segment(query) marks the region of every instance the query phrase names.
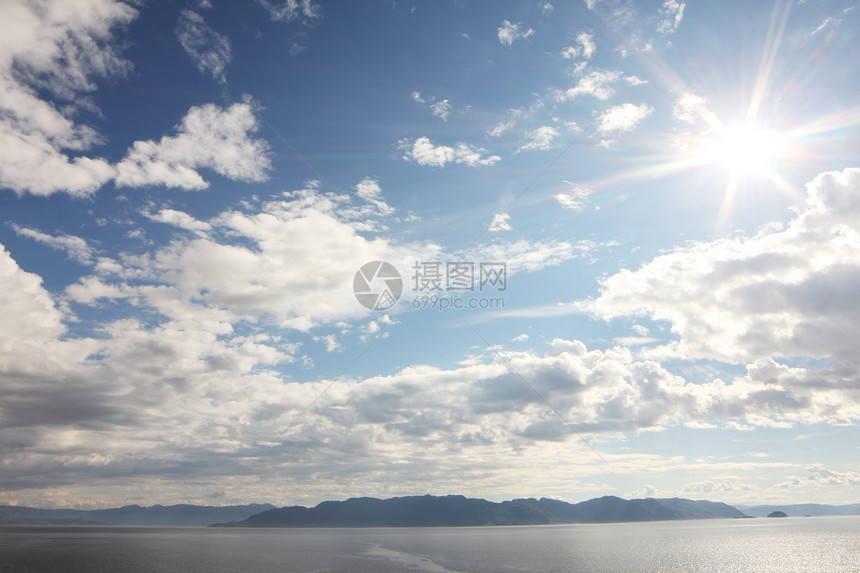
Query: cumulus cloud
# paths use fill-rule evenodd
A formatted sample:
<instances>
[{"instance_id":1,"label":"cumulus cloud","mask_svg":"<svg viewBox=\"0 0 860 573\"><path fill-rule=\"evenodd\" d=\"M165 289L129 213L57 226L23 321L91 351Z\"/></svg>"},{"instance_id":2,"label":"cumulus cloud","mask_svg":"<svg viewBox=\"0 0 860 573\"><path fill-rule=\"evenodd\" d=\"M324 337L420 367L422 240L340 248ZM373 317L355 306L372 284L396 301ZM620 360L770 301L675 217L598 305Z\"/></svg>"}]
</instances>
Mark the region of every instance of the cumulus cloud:
<instances>
[{"instance_id":1,"label":"cumulus cloud","mask_svg":"<svg viewBox=\"0 0 860 573\"><path fill-rule=\"evenodd\" d=\"M460 142L456 147L441 145L434 145L428 137L420 137L410 144L408 140L402 140L400 144L405 150L404 158L416 162L420 165L443 167L449 163L463 164L471 167L482 166L491 166L501 159L498 155L484 156L486 150L473 147Z\"/></svg>"},{"instance_id":2,"label":"cumulus cloud","mask_svg":"<svg viewBox=\"0 0 860 573\"><path fill-rule=\"evenodd\" d=\"M3 326L0 330L0 358L5 366L15 359L16 350L27 349L27 353L37 350L42 343L55 339L66 331L62 315L55 305L50 295L42 286L41 278L37 275L23 271L4 248L0 248L0 278L3 295L0 299L0 311L4 317Z\"/></svg>"},{"instance_id":3,"label":"cumulus cloud","mask_svg":"<svg viewBox=\"0 0 860 573\"><path fill-rule=\"evenodd\" d=\"M265 142L249 137L257 128L251 103L246 102L223 109L212 104L191 108L181 122L178 136L165 136L159 141L137 141L119 165L83 154L92 147L103 142L96 130L73 119L98 109L85 97L95 89L94 77L124 74L130 67L113 46L113 30L131 21L138 13L126 4L110 0L48 1L38 4L15 0L7 3L0 43L0 65L0 87L6 95L0 105L0 186L43 196L62 191L78 196L91 194L113 179L118 186L163 185L197 190L209 185L196 170L205 167L234 180L263 181L269 167ZM200 68L222 81L229 58L229 42L210 29L196 12L184 11L177 28L178 38ZM39 97L39 89L51 94L53 102Z\"/></svg>"},{"instance_id":4,"label":"cumulus cloud","mask_svg":"<svg viewBox=\"0 0 860 573\"><path fill-rule=\"evenodd\" d=\"M785 229L766 228L754 236L695 243L654 258L638 269L621 271L602 281L601 294L587 305L593 313L606 318L621 316L646 316L669 323L678 340L670 349L674 355L692 358L710 358L735 363L780 357L838 358L855 364L860 359L855 344L860 311L855 294L860 286L860 231L860 169L852 168L821 174L807 185L807 202Z\"/></svg>"},{"instance_id":5,"label":"cumulus cloud","mask_svg":"<svg viewBox=\"0 0 860 573\"><path fill-rule=\"evenodd\" d=\"M7 489L31 491L72 483L100 484L123 477L124 483L142 485L155 478L193 484L204 478L228 483L253 473L254 484L235 485L238 491L270 497L282 483L282 467L290 466L293 497L386 492L378 476L385 467L386 482L410 483L420 476L421 487L457 487L465 476L534 475L534 463L546 463L549 481L578 472L594 472L596 457L572 431L585 435L739 419L765 423L770 419L791 419L802 410L821 414L825 405L784 386L785 380L764 382L745 377L726 383L691 384L652 361L634 359L626 349L595 350L576 340L554 339L545 353L494 350L491 357L449 369L415 365L388 375L303 382L282 379L270 366L290 358L291 349L271 335L235 333L219 313L186 316L175 313L154 327L129 319L105 325L106 339L97 341L98 361L68 352L55 356L52 373L32 372L12 386L12 370L0 366L4 383L0 429L7 439L17 434L16 451L3 451L8 470L25 477L7 482ZM0 257L0 280L22 296L9 310L24 329L12 341L20 353L22 341L57 344L63 329L59 315L34 275L21 272L4 251ZM169 288L139 291L166 310L176 295ZM318 476L334 465L339 465L339 490L320 483ZM574 447L583 467L552 463ZM318 335L318 341L335 352L340 342L332 335ZM539 444L521 467L514 452ZM63 397L63 408L52 408L48 396ZM50 458L37 453L50 444ZM824 477L844 480L844 476L831 472ZM547 487L539 478L528 486ZM343 469L344 453L348 452L350 464ZM0 335L9 335L5 320Z\"/></svg>"},{"instance_id":6,"label":"cumulus cloud","mask_svg":"<svg viewBox=\"0 0 860 573\"><path fill-rule=\"evenodd\" d=\"M236 103L225 109L213 104L192 107L183 118L175 136L163 136L160 141L136 141L126 156L117 166L116 185L124 186L162 185L190 190L207 188L209 184L196 169L208 168L229 179L247 181L264 181L271 164L266 154L269 146L263 141L252 137L258 128L252 103Z\"/></svg>"},{"instance_id":7,"label":"cumulus cloud","mask_svg":"<svg viewBox=\"0 0 860 573\"><path fill-rule=\"evenodd\" d=\"M126 486L143 486L150 479L168 479L179 489L206 476L230 481L252 471L264 488L274 486L272 467L301 461L310 473L293 473L297 484L314 482L310 474L329 468L337 451L348 451L356 466L344 477L366 488L373 469L360 462L366 455L387 467L399 455L439 463L426 448L462 443L462 449L488 458L530 442L540 433L554 440L565 439L532 415L530 400L510 409L492 389L501 374L503 387L510 383L504 364L483 364L472 370L436 370L416 365L396 375L354 380L292 380L281 368L303 359L295 331L309 331L303 340L315 340L331 351L349 347L343 342L355 322L368 314L352 295L354 271L369 260L386 260L405 270L417 260L446 260L440 248L430 244L398 244L368 231L368 213L387 214L379 182L364 177L350 194L323 193L314 185L273 198L256 207L246 204L201 221L177 209L151 207L142 215L192 233L172 233L166 243L145 254L120 254L110 268L92 262L92 271L56 297L47 292L37 275L23 271L6 251L0 251L0 312L0 451L16 477L3 486L37 497L47 488L75 484L75 497L85 498L87 483L98 489L107 480L121 479ZM521 243L484 245L446 257L451 260L507 261L509 274L533 270L592 252L589 244ZM98 326L98 338L70 336L64 323L77 320L73 313L111 304L111 318ZM63 235L54 236L21 227L21 234L93 261L84 243ZM393 320L384 316L354 331L355 335L383 339ZM475 459L468 452L454 458L446 471L470 472ZM500 427L492 411L520 413L511 428ZM271 493L246 484L242 491L274 499ZM444 396L430 407L418 406L435 394ZM316 491L312 495L335 496L337 491ZM465 397L477 391L474 409ZM319 449L315 444L325 442L335 450ZM439 393L440 383L453 391Z\"/></svg>"},{"instance_id":8,"label":"cumulus cloud","mask_svg":"<svg viewBox=\"0 0 860 573\"><path fill-rule=\"evenodd\" d=\"M638 106L628 103L611 108L599 116L597 120L597 131L603 133L619 133L632 131L641 120L649 116L654 109L644 104Z\"/></svg>"},{"instance_id":9,"label":"cumulus cloud","mask_svg":"<svg viewBox=\"0 0 860 573\"><path fill-rule=\"evenodd\" d=\"M201 15L191 10L182 10L176 29L177 38L185 51L200 71L209 73L222 84L226 82L226 69L231 60L231 47L228 37L218 33L207 24Z\"/></svg>"},{"instance_id":10,"label":"cumulus cloud","mask_svg":"<svg viewBox=\"0 0 860 573\"><path fill-rule=\"evenodd\" d=\"M598 70L593 70L579 80L576 86L556 94L556 99L562 101L574 98L581 95L590 95L600 100L606 100L616 92L611 84L619 79L622 75L620 71Z\"/></svg>"},{"instance_id":11,"label":"cumulus cloud","mask_svg":"<svg viewBox=\"0 0 860 573\"><path fill-rule=\"evenodd\" d=\"M664 34L669 34L675 32L678 28L683 18L684 12L686 6L685 2L677 0L665 0L659 11L661 19L657 27L657 31Z\"/></svg>"},{"instance_id":12,"label":"cumulus cloud","mask_svg":"<svg viewBox=\"0 0 860 573\"><path fill-rule=\"evenodd\" d=\"M499 42L510 47L515 40L520 39L526 39L534 34L534 30L530 28L523 30L522 24L520 23L513 24L507 20L504 20L502 25L497 29Z\"/></svg>"},{"instance_id":13,"label":"cumulus cloud","mask_svg":"<svg viewBox=\"0 0 860 573\"><path fill-rule=\"evenodd\" d=\"M36 499L45 489L70 484L104 484L111 480L141 487L169 478L178 490L210 478L238 492L277 500L284 467L290 467L294 497L387 493L379 472L401 484L420 480L420 487L457 488L465 475L492 489L485 476L499 471L537 489L571 472L594 472L595 456L571 430L587 435L683 425L773 426L805 422L860 419L855 388L835 373L818 373L764 359L754 360L733 380L692 383L647 357L636 357L626 348L595 349L578 340L554 339L544 352L512 352L500 347L451 369L412 365L391 374L356 378L292 380L275 366L300 360L300 348L289 336L293 329L315 329L309 337L332 351L345 348L342 322L364 313L350 292L355 269L368 260L388 260L405 269L417 260L441 260L439 247L397 244L358 233L367 226L362 204L384 201L378 181L365 177L350 196L322 193L314 185L268 200L257 209L227 210L204 222L167 207L146 216L196 232L178 235L150 254L119 258L120 272L95 273L67 289L65 295L73 305L90 305L109 298L130 312L102 325L99 339L68 337L63 314L36 275L23 271L6 251L0 251L0 312L0 432L7 471L19 477L3 485ZM455 260L506 261L510 273L534 270L572 258L590 256L599 245L582 242L486 244L450 256ZM842 226L855 225L857 200L841 192L837 183L815 185L808 208L824 212L838 204ZM575 447L583 467L557 466L557 458ZM377 335L394 321L383 316L360 332ZM330 470L338 464L338 486L321 484L317 476ZM816 468L815 475L843 482L850 477ZM550 473L535 479L534 463L545 463ZM535 445L521 467L514 453ZM336 333L318 329L323 324L336 325ZM718 482L701 488L726 488ZM345 451L350 467L342 468Z\"/></svg>"},{"instance_id":14,"label":"cumulus cloud","mask_svg":"<svg viewBox=\"0 0 860 573\"><path fill-rule=\"evenodd\" d=\"M519 147L516 152L551 149L554 138L559 135L558 131L551 126L541 126L527 134L528 141Z\"/></svg>"},{"instance_id":15,"label":"cumulus cloud","mask_svg":"<svg viewBox=\"0 0 860 573\"><path fill-rule=\"evenodd\" d=\"M94 129L73 119L80 109L76 102L87 105L86 94L95 90L94 78L122 74L130 67L113 45L114 31L130 22L138 13L127 4L111 0L57 0L35 3L22 0L11 0L3 5L4 17L0 27L0 89L5 94L0 103L0 185L24 193L47 195L60 191L80 196L92 193L113 177L114 169L106 160L80 155L103 140ZM56 105L39 97L38 90L44 90L65 105Z\"/></svg>"}]
</instances>

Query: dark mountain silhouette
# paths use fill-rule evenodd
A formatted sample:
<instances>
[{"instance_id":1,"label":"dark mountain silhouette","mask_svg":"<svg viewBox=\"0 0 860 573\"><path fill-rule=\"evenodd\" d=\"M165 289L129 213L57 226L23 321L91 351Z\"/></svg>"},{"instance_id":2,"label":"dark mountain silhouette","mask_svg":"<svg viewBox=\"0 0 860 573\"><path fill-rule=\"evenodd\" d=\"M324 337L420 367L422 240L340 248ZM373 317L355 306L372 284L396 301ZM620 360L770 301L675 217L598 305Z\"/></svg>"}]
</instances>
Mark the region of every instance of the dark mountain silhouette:
<instances>
[{"instance_id":1,"label":"dark mountain silhouette","mask_svg":"<svg viewBox=\"0 0 860 573\"><path fill-rule=\"evenodd\" d=\"M312 508L296 506L268 510L241 521L215 524L218 527L412 527L447 526L528 525L568 523L599 523L685 519L746 517L743 513L732 507L722 503L681 499L639 499L629 500L608 496L575 504L544 498L538 499L519 499L498 503L456 495L440 497L427 495L385 499L367 498L352 498L345 501L326 501Z\"/></svg>"},{"instance_id":2,"label":"dark mountain silhouette","mask_svg":"<svg viewBox=\"0 0 860 573\"><path fill-rule=\"evenodd\" d=\"M231 520L242 520L254 514L275 508L270 504L257 504L217 507L181 504L168 506L157 505L148 507L132 505L115 508L95 510L47 509L13 506L0 506L0 525L154 525L177 526L204 526L218 521Z\"/></svg>"},{"instance_id":3,"label":"dark mountain silhouette","mask_svg":"<svg viewBox=\"0 0 860 573\"><path fill-rule=\"evenodd\" d=\"M769 518L784 518L788 517L784 512L780 511L774 511L768 515L766 516Z\"/></svg>"}]
</instances>

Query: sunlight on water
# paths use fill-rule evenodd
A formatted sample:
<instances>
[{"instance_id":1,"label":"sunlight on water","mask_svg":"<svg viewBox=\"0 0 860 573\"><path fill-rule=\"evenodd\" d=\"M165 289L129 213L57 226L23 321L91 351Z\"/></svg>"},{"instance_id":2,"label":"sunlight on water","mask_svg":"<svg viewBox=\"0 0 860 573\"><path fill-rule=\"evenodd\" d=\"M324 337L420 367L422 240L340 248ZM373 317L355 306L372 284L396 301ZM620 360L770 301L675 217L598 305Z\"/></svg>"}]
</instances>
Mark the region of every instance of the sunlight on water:
<instances>
[{"instance_id":1,"label":"sunlight on water","mask_svg":"<svg viewBox=\"0 0 860 573\"><path fill-rule=\"evenodd\" d=\"M513 571L646 572L700 572L704 571L774 573L799 572L860 572L860 516L776 519L762 519L516 527L329 529L261 529L231 530L196 528L74 528L22 527L0 529L0 571L33 572L51 571L110 572L176 571L193 572L349 571L362 572L420 571L432 573Z\"/></svg>"}]
</instances>

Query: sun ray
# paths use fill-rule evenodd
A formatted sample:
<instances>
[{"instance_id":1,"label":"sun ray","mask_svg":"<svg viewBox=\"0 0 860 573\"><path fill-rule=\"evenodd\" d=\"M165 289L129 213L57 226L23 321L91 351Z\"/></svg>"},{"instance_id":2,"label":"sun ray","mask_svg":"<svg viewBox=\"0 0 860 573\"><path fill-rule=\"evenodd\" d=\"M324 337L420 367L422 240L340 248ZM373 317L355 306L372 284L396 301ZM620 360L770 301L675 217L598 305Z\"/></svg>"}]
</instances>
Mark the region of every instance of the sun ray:
<instances>
[{"instance_id":1,"label":"sun ray","mask_svg":"<svg viewBox=\"0 0 860 573\"><path fill-rule=\"evenodd\" d=\"M773 76L773 70L791 9L791 1L784 3L777 1L774 5L761 59L746 114L746 124L754 124L757 120L761 103L768 91L770 80Z\"/></svg>"}]
</instances>

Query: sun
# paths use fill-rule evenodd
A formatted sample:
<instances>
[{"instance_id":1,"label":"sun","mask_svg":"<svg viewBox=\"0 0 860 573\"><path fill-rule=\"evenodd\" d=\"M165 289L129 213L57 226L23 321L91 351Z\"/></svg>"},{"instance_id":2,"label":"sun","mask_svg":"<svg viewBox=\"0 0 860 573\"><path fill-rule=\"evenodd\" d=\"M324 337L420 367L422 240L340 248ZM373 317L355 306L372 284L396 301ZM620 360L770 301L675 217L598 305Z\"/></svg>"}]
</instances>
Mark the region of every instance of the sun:
<instances>
[{"instance_id":1,"label":"sun","mask_svg":"<svg viewBox=\"0 0 860 573\"><path fill-rule=\"evenodd\" d=\"M780 133L764 129L750 123L739 124L739 125L714 127L704 134L699 142L698 161L704 164L711 164L722 166L734 177L746 175L767 175L773 172L773 163L786 157L788 145L788 139Z\"/></svg>"}]
</instances>

